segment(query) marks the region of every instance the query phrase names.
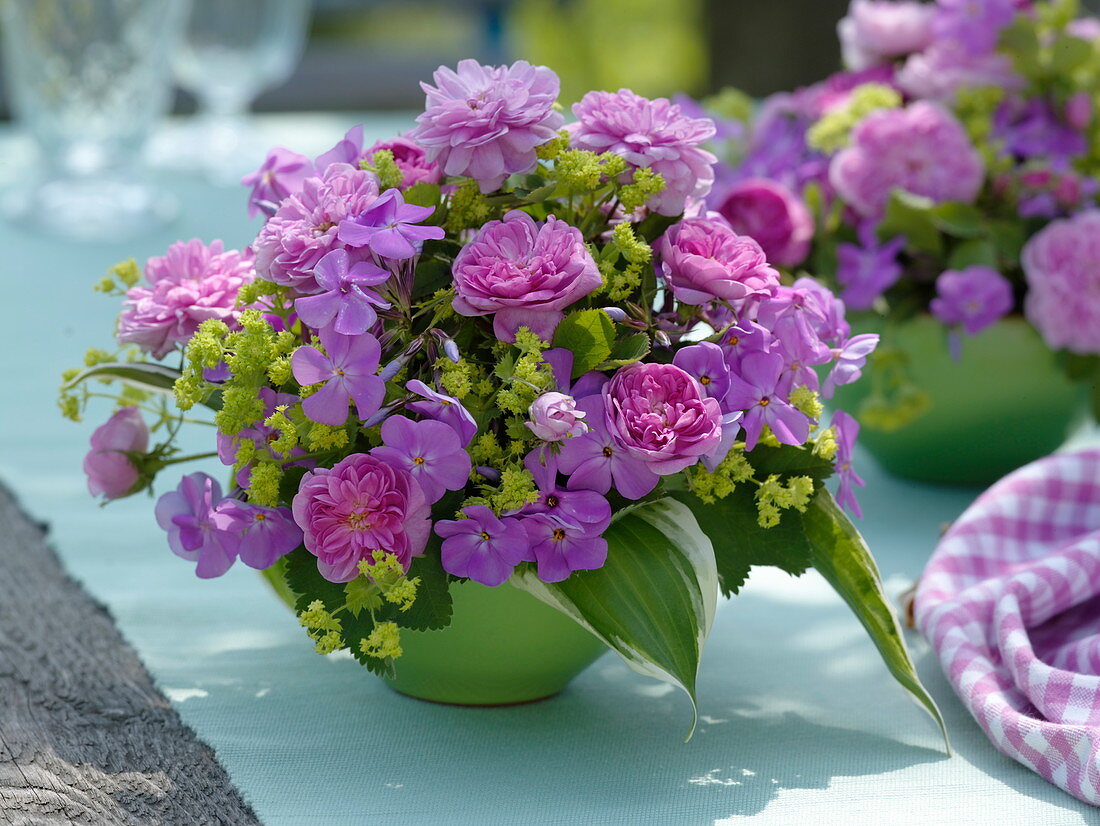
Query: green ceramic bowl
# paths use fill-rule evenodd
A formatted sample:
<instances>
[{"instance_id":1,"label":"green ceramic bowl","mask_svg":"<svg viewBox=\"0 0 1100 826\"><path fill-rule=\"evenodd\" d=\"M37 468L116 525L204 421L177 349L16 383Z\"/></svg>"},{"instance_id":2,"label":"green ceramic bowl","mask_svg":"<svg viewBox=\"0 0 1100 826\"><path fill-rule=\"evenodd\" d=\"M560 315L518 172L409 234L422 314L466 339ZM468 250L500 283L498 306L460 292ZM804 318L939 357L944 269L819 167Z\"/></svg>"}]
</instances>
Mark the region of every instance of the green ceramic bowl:
<instances>
[{"instance_id":1,"label":"green ceramic bowl","mask_svg":"<svg viewBox=\"0 0 1100 826\"><path fill-rule=\"evenodd\" d=\"M440 631L401 631L402 656L395 661L395 678L385 680L396 691L419 699L442 703L478 706L506 705L536 701L556 694L608 649L603 643L572 620L523 591L508 584L491 588L472 581L451 585L454 609L451 625ZM262 572L278 595L291 606L294 598L283 578L280 565Z\"/></svg>"},{"instance_id":2,"label":"green ceramic bowl","mask_svg":"<svg viewBox=\"0 0 1100 826\"><path fill-rule=\"evenodd\" d=\"M904 324L891 334L891 342L908 354L911 380L930 397L931 406L923 415L898 430L888 432L864 426L858 438L885 470L902 477L940 484L987 485L1019 467L1054 451L1065 441L1071 429L1083 420L1085 388L1069 380L1056 364L1052 353L1029 323L1019 317L1010 317L963 341L961 360L952 360L942 325L928 315ZM837 390L836 405L855 415L868 394L870 381L864 380ZM861 332L876 332L874 319L854 322Z\"/></svg>"}]
</instances>

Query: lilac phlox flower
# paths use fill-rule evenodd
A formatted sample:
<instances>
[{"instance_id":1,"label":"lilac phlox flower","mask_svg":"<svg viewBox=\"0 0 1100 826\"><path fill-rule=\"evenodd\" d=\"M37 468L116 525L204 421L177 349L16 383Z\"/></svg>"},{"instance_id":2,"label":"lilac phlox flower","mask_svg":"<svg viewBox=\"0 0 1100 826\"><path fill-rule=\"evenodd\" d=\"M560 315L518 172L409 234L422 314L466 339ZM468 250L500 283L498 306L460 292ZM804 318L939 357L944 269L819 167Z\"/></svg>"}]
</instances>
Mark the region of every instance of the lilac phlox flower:
<instances>
[{"instance_id":1,"label":"lilac phlox flower","mask_svg":"<svg viewBox=\"0 0 1100 826\"><path fill-rule=\"evenodd\" d=\"M585 435L563 442L558 458L558 470L569 476L568 488L572 490L587 489L606 494L612 487L627 499L637 500L649 493L657 484L660 478L644 462L631 456L614 441L606 421L606 404L604 395L600 393L578 398L577 407L584 412L590 429Z\"/></svg>"},{"instance_id":2,"label":"lilac phlox flower","mask_svg":"<svg viewBox=\"0 0 1100 826\"><path fill-rule=\"evenodd\" d=\"M852 337L838 347L832 349L831 355L835 363L826 378L822 393L825 398L831 398L836 387L852 383L859 379L867 359L878 345L880 337L876 334L861 334Z\"/></svg>"},{"instance_id":3,"label":"lilac phlox flower","mask_svg":"<svg viewBox=\"0 0 1100 826\"><path fill-rule=\"evenodd\" d=\"M1088 141L1083 133L1060 118L1049 101L1038 96L1025 101L1013 97L1004 101L995 111L993 119L993 138L1000 142L1003 153L1018 159L1039 158L1059 169L1067 169L1072 160L1084 154L1088 147Z\"/></svg>"},{"instance_id":4,"label":"lilac phlox flower","mask_svg":"<svg viewBox=\"0 0 1100 826\"><path fill-rule=\"evenodd\" d=\"M240 560L250 567L261 570L270 567L281 557L291 552L302 544L303 532L294 522L290 509L285 507L268 508L234 499L225 499L217 508L213 518L215 525L238 538L237 551Z\"/></svg>"},{"instance_id":5,"label":"lilac phlox flower","mask_svg":"<svg viewBox=\"0 0 1100 826\"><path fill-rule=\"evenodd\" d=\"M465 485L471 473L471 460L453 429L442 422L431 420L415 421L403 416L391 416L382 423L381 432L383 445L373 448L371 454L394 466L406 469L422 489L429 503L437 502L447 490L461 490Z\"/></svg>"},{"instance_id":6,"label":"lilac phlox flower","mask_svg":"<svg viewBox=\"0 0 1100 826\"><path fill-rule=\"evenodd\" d=\"M810 316L813 328L821 340L828 343L841 341L849 336L851 329L846 319L846 310L844 302L840 299L828 288L812 277L804 276L794 281L793 289L809 295L816 304L819 312Z\"/></svg>"},{"instance_id":7,"label":"lilac phlox flower","mask_svg":"<svg viewBox=\"0 0 1100 826\"><path fill-rule=\"evenodd\" d=\"M728 390L730 370L721 347L711 342L702 342L679 349L673 359L673 364L686 372L698 381L706 395L722 402Z\"/></svg>"},{"instance_id":8,"label":"lilac phlox flower","mask_svg":"<svg viewBox=\"0 0 1100 826\"><path fill-rule=\"evenodd\" d=\"M506 581L520 562L535 560L530 551L530 542L520 519L512 517L499 518L485 505L471 505L463 509L466 519L436 521L435 531L443 540L441 547L441 562L444 569L453 576L466 577L488 586L498 586Z\"/></svg>"},{"instance_id":9,"label":"lilac phlox flower","mask_svg":"<svg viewBox=\"0 0 1100 826\"><path fill-rule=\"evenodd\" d=\"M933 38L938 41L950 41L972 54L987 54L995 49L1001 29L1011 23L1016 13L1016 0L937 0L931 22Z\"/></svg>"},{"instance_id":10,"label":"lilac phlox flower","mask_svg":"<svg viewBox=\"0 0 1100 826\"><path fill-rule=\"evenodd\" d=\"M320 331L320 341L325 353L312 346L299 347L293 354L291 364L295 381L304 386L324 383L324 388L303 400L303 411L312 421L332 426L342 425L346 422L348 402L354 400L359 420L366 420L379 409L385 393L385 383L376 373L379 366L380 348L377 339L373 335L346 336L329 329Z\"/></svg>"},{"instance_id":11,"label":"lilac phlox flower","mask_svg":"<svg viewBox=\"0 0 1100 826\"><path fill-rule=\"evenodd\" d=\"M957 271L945 271L936 280L937 296L930 303L930 310L940 321L955 328L950 339L952 352L957 360L960 356L961 342L956 328L961 327L967 335L975 335L1001 318L1011 310L1014 302L1011 284L1003 275L989 267L976 265Z\"/></svg>"},{"instance_id":12,"label":"lilac phlox flower","mask_svg":"<svg viewBox=\"0 0 1100 826\"><path fill-rule=\"evenodd\" d=\"M271 450L270 445L279 435L278 431L266 424L265 420L274 413L277 407L283 406L290 407L298 403L298 398L295 394L279 393L269 387L261 387L257 395L264 406L262 419L233 435L218 433L216 439L218 458L224 465L231 466L236 463L237 445L242 441L251 440L261 454L266 452L276 459L282 461L305 455L306 450L300 446L293 449L289 455L283 455ZM236 477L237 483L244 488L248 481L252 465L248 464L241 468ZM311 459L299 462L288 462L288 464L309 467L315 466Z\"/></svg>"},{"instance_id":13,"label":"lilac phlox flower","mask_svg":"<svg viewBox=\"0 0 1100 826\"><path fill-rule=\"evenodd\" d=\"M323 256L312 271L321 293L298 298L295 302L295 309L304 323L318 330L331 326L335 332L346 335L360 335L370 329L377 320L376 308L388 309L390 305L373 290L368 288L384 283L391 273L369 261L359 261L351 264L348 252L343 249L334 249Z\"/></svg>"},{"instance_id":14,"label":"lilac phlox flower","mask_svg":"<svg viewBox=\"0 0 1100 826\"><path fill-rule=\"evenodd\" d=\"M598 569L605 563L608 549L607 541L601 536L592 534L576 523L548 514L543 513L524 516L521 523L527 535L531 553L537 561L537 577L544 582L558 582L564 580L574 571Z\"/></svg>"},{"instance_id":15,"label":"lilac phlox flower","mask_svg":"<svg viewBox=\"0 0 1100 826\"><path fill-rule=\"evenodd\" d=\"M866 483L855 471L852 465L854 446L860 427L855 419L843 411L835 410L830 424L834 430L838 448L836 458L835 469L838 476L839 485L836 497L836 502L857 517L862 518L862 512L852 487L864 487Z\"/></svg>"},{"instance_id":16,"label":"lilac phlox flower","mask_svg":"<svg viewBox=\"0 0 1100 826\"><path fill-rule=\"evenodd\" d=\"M453 429L458 435L463 447L469 445L478 429L475 420L458 399L435 391L419 380L413 379L406 384L407 390L423 398L406 404L407 409L422 416L444 423Z\"/></svg>"},{"instance_id":17,"label":"lilac phlox flower","mask_svg":"<svg viewBox=\"0 0 1100 826\"><path fill-rule=\"evenodd\" d=\"M539 492L539 499L534 503L524 506L519 513L524 514L544 513L575 524L594 535L600 534L610 525L611 515L610 504L602 494L592 490L563 488L558 485L558 458L537 448L526 455L524 465L533 476Z\"/></svg>"},{"instance_id":18,"label":"lilac phlox flower","mask_svg":"<svg viewBox=\"0 0 1100 826\"><path fill-rule=\"evenodd\" d=\"M779 385L780 391L788 395L795 387L804 386L814 391L818 391L820 384L819 376L814 368L831 360L832 354L829 348L813 333L807 335L805 328L798 324L796 319L789 315L780 319L774 330L775 351L784 357L784 366Z\"/></svg>"},{"instance_id":19,"label":"lilac phlox flower","mask_svg":"<svg viewBox=\"0 0 1100 826\"><path fill-rule=\"evenodd\" d=\"M731 375L731 386L726 398L726 405L729 409L746 411L740 423L745 431L747 450L753 450L765 425L769 426L776 437L782 443L792 445L802 445L809 436L809 418L793 407L781 394L778 388L785 364L782 356L775 352L755 352L747 354L741 361L739 372Z\"/></svg>"},{"instance_id":20,"label":"lilac phlox flower","mask_svg":"<svg viewBox=\"0 0 1100 826\"><path fill-rule=\"evenodd\" d=\"M723 331L720 345L729 370L736 372L739 368L741 359L750 352L770 351L772 340L772 335L770 330L758 323L747 320L741 320L738 324L729 327Z\"/></svg>"},{"instance_id":21,"label":"lilac phlox flower","mask_svg":"<svg viewBox=\"0 0 1100 826\"><path fill-rule=\"evenodd\" d=\"M264 161L258 169L242 178L241 184L252 188L248 203L248 217L253 218L262 210L275 210L280 202L301 189L302 183L306 178L315 174L313 165L308 157L278 146L270 151Z\"/></svg>"},{"instance_id":22,"label":"lilac phlox flower","mask_svg":"<svg viewBox=\"0 0 1100 826\"><path fill-rule=\"evenodd\" d=\"M417 119L417 126L407 134L424 148L428 161L438 163L447 176L467 176L476 180L483 194L498 189L510 174L532 172L537 165L536 147L554 138L565 120L554 108L560 86L558 77L551 69L520 60L509 66L485 66L467 58L457 63L457 71L441 65L432 76L436 86L420 84L426 95L426 109Z\"/></svg>"},{"instance_id":23,"label":"lilac phlox flower","mask_svg":"<svg viewBox=\"0 0 1100 826\"><path fill-rule=\"evenodd\" d=\"M836 277L843 289L842 300L854 310L868 310L880 296L900 279L904 272L897 258L906 245L906 237L897 236L884 243L879 243L872 222L863 222L859 231L860 244L842 243L837 246L838 263Z\"/></svg>"},{"instance_id":24,"label":"lilac phlox flower","mask_svg":"<svg viewBox=\"0 0 1100 826\"><path fill-rule=\"evenodd\" d=\"M357 165L363 154L363 137L364 129L362 125L356 125L347 131L342 139L337 142L332 148L318 156L314 163L318 175L322 175L328 167L334 164L342 164Z\"/></svg>"},{"instance_id":25,"label":"lilac phlox flower","mask_svg":"<svg viewBox=\"0 0 1100 826\"><path fill-rule=\"evenodd\" d=\"M196 575L201 578L212 578L224 574L232 565L236 558L240 539L238 534L226 529L226 522L215 517L217 508L222 501L222 489L216 480L204 473L193 473L183 477L177 489L164 494L159 498L155 508L157 524L168 533L168 545L175 554L196 564Z\"/></svg>"},{"instance_id":26,"label":"lilac phlox flower","mask_svg":"<svg viewBox=\"0 0 1100 826\"><path fill-rule=\"evenodd\" d=\"M395 260L405 260L418 254L425 240L444 238L445 230L438 226L416 226L433 214L434 208L406 204L402 193L397 189L390 189L383 193L362 213L351 219L342 221L339 226L338 236L341 241L353 247L367 247L380 257Z\"/></svg>"},{"instance_id":27,"label":"lilac phlox flower","mask_svg":"<svg viewBox=\"0 0 1100 826\"><path fill-rule=\"evenodd\" d=\"M837 318L830 312L833 308L829 306L833 296L829 295L829 302L823 303L820 291L813 289L808 289L804 286L780 286L773 297L761 301L757 308L756 315L757 322L773 331L773 342L776 329L784 318L791 321L798 331L798 335L811 340L815 338L825 339L827 335L833 336L839 331L834 329Z\"/></svg>"}]
</instances>

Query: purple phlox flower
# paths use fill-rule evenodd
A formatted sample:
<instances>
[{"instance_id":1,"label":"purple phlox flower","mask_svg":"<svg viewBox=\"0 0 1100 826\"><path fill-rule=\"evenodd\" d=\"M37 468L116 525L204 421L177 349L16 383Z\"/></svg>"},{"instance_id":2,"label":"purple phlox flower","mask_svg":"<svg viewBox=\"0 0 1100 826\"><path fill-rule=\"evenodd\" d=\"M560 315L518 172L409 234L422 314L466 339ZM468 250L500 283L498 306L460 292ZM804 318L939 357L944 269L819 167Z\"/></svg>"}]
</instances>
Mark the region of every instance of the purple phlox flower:
<instances>
[{"instance_id":1,"label":"purple phlox flower","mask_svg":"<svg viewBox=\"0 0 1100 826\"><path fill-rule=\"evenodd\" d=\"M831 398L836 387L852 383L859 379L867 359L877 346L880 338L877 334L861 334L853 337L831 351L831 355L835 362L826 379L822 393L825 398Z\"/></svg>"},{"instance_id":2,"label":"purple phlox flower","mask_svg":"<svg viewBox=\"0 0 1100 826\"><path fill-rule=\"evenodd\" d=\"M809 316L814 330L822 341L829 343L841 342L850 335L851 329L846 319L846 310L844 302L829 289L814 278L805 276L794 281L793 288L808 293L816 304L820 313Z\"/></svg>"},{"instance_id":3,"label":"purple phlox flower","mask_svg":"<svg viewBox=\"0 0 1100 826\"><path fill-rule=\"evenodd\" d=\"M394 260L405 260L417 255L425 240L444 238L445 230L438 226L416 226L434 213L434 207L422 207L405 203L402 193L397 189L390 189L380 195L365 211L354 218L340 222L338 236L341 241L353 247L367 247L378 256Z\"/></svg>"},{"instance_id":4,"label":"purple phlox flower","mask_svg":"<svg viewBox=\"0 0 1100 826\"><path fill-rule=\"evenodd\" d=\"M575 524L594 535L600 534L610 525L611 515L610 504L602 494L593 490L561 488L558 484L558 458L539 449L528 452L523 463L532 474L540 495L539 500L522 508L520 514L545 513Z\"/></svg>"},{"instance_id":5,"label":"purple phlox flower","mask_svg":"<svg viewBox=\"0 0 1100 826\"><path fill-rule=\"evenodd\" d=\"M407 134L424 148L428 161L438 163L447 176L467 176L476 180L483 194L498 189L510 174L532 172L537 165L536 147L554 138L565 120L554 108L560 85L557 75L546 66L534 66L522 59L509 66L484 66L468 58L457 63L457 71L441 65L432 76L436 86L420 84L426 95L426 109L417 119L417 126Z\"/></svg>"},{"instance_id":6,"label":"purple phlox flower","mask_svg":"<svg viewBox=\"0 0 1100 826\"><path fill-rule=\"evenodd\" d=\"M204 473L193 473L183 477L177 489L164 494L159 498L155 508L157 524L168 533L168 545L175 554L196 564L196 575L201 578L212 578L224 574L232 565L236 558L240 539L236 533L226 530L215 517L217 507L222 501L222 489L216 480Z\"/></svg>"},{"instance_id":7,"label":"purple phlox flower","mask_svg":"<svg viewBox=\"0 0 1100 826\"><path fill-rule=\"evenodd\" d=\"M770 96L763 101L753 122L748 150L736 168L728 173L721 173L725 184L721 189L716 186L707 200L716 207L731 185L739 181L753 178L774 180L799 193L809 182L819 182L827 186L828 158L809 147L806 138L807 130L821 115L807 111L798 96L782 93Z\"/></svg>"},{"instance_id":8,"label":"purple phlox flower","mask_svg":"<svg viewBox=\"0 0 1100 826\"><path fill-rule=\"evenodd\" d=\"M242 178L241 184L251 188L248 205L248 217L255 217L261 210L261 205L274 205L273 208L290 195L299 191L305 178L315 175L313 165L308 157L278 146L270 151L264 161L258 169Z\"/></svg>"},{"instance_id":9,"label":"purple phlox flower","mask_svg":"<svg viewBox=\"0 0 1100 826\"><path fill-rule=\"evenodd\" d=\"M1012 287L1009 281L997 271L985 266L976 265L957 271L945 271L936 280L937 296L930 303L930 310L940 321L955 328L951 340L952 353L957 360L960 356L961 343L956 328L961 327L967 335L975 335L1011 311L1014 301Z\"/></svg>"},{"instance_id":10,"label":"purple phlox flower","mask_svg":"<svg viewBox=\"0 0 1100 826\"><path fill-rule=\"evenodd\" d=\"M389 277L389 272L368 261L361 261L351 264L348 252L343 249L334 249L323 256L314 269L313 274L318 286L324 292L299 298L295 302L295 309L303 322L317 330L331 326L338 333L346 335L360 335L370 329L377 320L376 308L388 309L390 305L369 288L385 282Z\"/></svg>"},{"instance_id":11,"label":"purple phlox flower","mask_svg":"<svg viewBox=\"0 0 1100 826\"><path fill-rule=\"evenodd\" d=\"M220 529L237 538L237 552L241 561L250 567L261 570L270 567L281 557L299 547L303 540L303 532L294 522L290 509L285 507L273 508L262 507L235 499L224 499L213 514L213 522Z\"/></svg>"},{"instance_id":12,"label":"purple phlox flower","mask_svg":"<svg viewBox=\"0 0 1100 826\"><path fill-rule=\"evenodd\" d=\"M784 366L779 385L780 393L789 394L795 387L804 386L816 392L819 388L819 376L814 368L831 360L832 354L828 346L821 341L813 332L807 335L804 327L798 324L796 319L789 315L780 319L774 330L775 351L784 358Z\"/></svg>"},{"instance_id":13,"label":"purple phlox flower","mask_svg":"<svg viewBox=\"0 0 1100 826\"><path fill-rule=\"evenodd\" d=\"M673 359L673 364L686 372L698 381L706 395L722 402L729 388L729 368L722 348L712 342L702 342L679 349Z\"/></svg>"},{"instance_id":14,"label":"purple phlox flower","mask_svg":"<svg viewBox=\"0 0 1100 826\"><path fill-rule=\"evenodd\" d=\"M253 442L260 453L269 453L274 458L281 461L304 455L307 451L301 447L295 447L288 456L271 451L270 445L279 435L278 431L264 423L279 406L291 407L299 401L297 395L286 393L278 393L270 387L261 387L258 395L264 406L263 415L260 420L234 435L218 433L216 439L218 458L224 465L231 466L236 462L237 445L242 441L249 440ZM251 463L241 468L236 477L237 483L242 487L246 487L251 469ZM295 466L313 467L315 463L311 459L288 463Z\"/></svg>"},{"instance_id":15,"label":"purple phlox flower","mask_svg":"<svg viewBox=\"0 0 1100 826\"><path fill-rule=\"evenodd\" d=\"M328 328L320 332L320 341L325 353L312 346L299 347L293 354L291 364L294 377L303 386L324 383L324 388L303 400L303 412L313 421L334 427L346 423L348 402L354 400L360 421L365 420L379 409L385 393L385 383L376 373L379 366L380 346L373 335L344 336Z\"/></svg>"},{"instance_id":16,"label":"purple phlox flower","mask_svg":"<svg viewBox=\"0 0 1100 826\"><path fill-rule=\"evenodd\" d=\"M737 324L728 328L723 331L720 345L729 369L735 372L739 369L741 359L748 353L766 351L770 350L772 342L772 332L765 327L753 321L743 320Z\"/></svg>"},{"instance_id":17,"label":"purple phlox flower","mask_svg":"<svg viewBox=\"0 0 1100 826\"><path fill-rule=\"evenodd\" d=\"M765 425L769 426L781 444L802 445L808 437L810 421L805 415L793 407L779 392L778 387L785 364L782 356L775 352L754 352L746 355L741 361L739 372L731 375L731 386L726 398L727 409L745 411L741 424L745 431L747 450L753 450Z\"/></svg>"},{"instance_id":18,"label":"purple phlox flower","mask_svg":"<svg viewBox=\"0 0 1100 826\"><path fill-rule=\"evenodd\" d=\"M843 289L842 296L844 302L854 310L868 310L878 298L901 278L903 270L897 259L906 244L906 237L899 236L880 244L875 233L873 222L863 222L859 232L860 244L842 243L837 246L837 279Z\"/></svg>"},{"instance_id":19,"label":"purple phlox flower","mask_svg":"<svg viewBox=\"0 0 1100 826\"><path fill-rule=\"evenodd\" d=\"M567 578L573 571L598 569L605 563L608 549L607 541L601 536L592 534L583 527L572 522L549 514L541 513L523 516L521 523L527 535L531 553L537 562L537 576L544 582L558 582Z\"/></svg>"},{"instance_id":20,"label":"purple phlox flower","mask_svg":"<svg viewBox=\"0 0 1100 826\"><path fill-rule=\"evenodd\" d=\"M363 125L357 125L348 130L342 139L337 142L332 148L318 156L314 163L318 175L323 174L328 167L334 164L342 164L357 165L363 154Z\"/></svg>"},{"instance_id":21,"label":"purple phlox flower","mask_svg":"<svg viewBox=\"0 0 1100 826\"><path fill-rule=\"evenodd\" d=\"M1001 29L1011 23L1016 13L1016 0L937 0L931 22L932 32L935 41L948 41L975 55L990 53L995 49Z\"/></svg>"},{"instance_id":22,"label":"purple phlox flower","mask_svg":"<svg viewBox=\"0 0 1100 826\"><path fill-rule=\"evenodd\" d=\"M525 424L537 438L547 442L556 442L582 435L588 428L583 420L585 413L576 408L576 400L571 396L555 391L541 393L532 403L528 411L530 418Z\"/></svg>"},{"instance_id":23,"label":"purple phlox flower","mask_svg":"<svg viewBox=\"0 0 1100 826\"><path fill-rule=\"evenodd\" d=\"M530 543L520 519L512 517L498 518L487 506L471 505L463 509L466 519L436 521L435 532L444 539L441 545L441 562L444 569L453 576L466 577L488 586L496 586L505 582L520 562L535 560L530 551Z\"/></svg>"},{"instance_id":24,"label":"purple phlox flower","mask_svg":"<svg viewBox=\"0 0 1100 826\"><path fill-rule=\"evenodd\" d=\"M204 368L202 374L204 380L212 384L219 385L229 380L232 376L232 372L225 361L220 361L217 366L210 368Z\"/></svg>"},{"instance_id":25,"label":"purple phlox flower","mask_svg":"<svg viewBox=\"0 0 1100 826\"><path fill-rule=\"evenodd\" d=\"M854 446L860 427L857 421L842 410L836 410L832 415L831 426L834 430L838 448L836 458L835 468L839 483L836 499L837 503L859 518L863 517L862 512L852 487L864 487L866 483L855 471L852 464Z\"/></svg>"},{"instance_id":26,"label":"purple phlox flower","mask_svg":"<svg viewBox=\"0 0 1100 826\"><path fill-rule=\"evenodd\" d=\"M721 437L717 447L713 453L702 455L701 461L708 471L713 473L719 465L727 456L742 428L741 421L744 416L744 411L735 411L731 412L723 412L721 420Z\"/></svg>"},{"instance_id":27,"label":"purple phlox flower","mask_svg":"<svg viewBox=\"0 0 1100 826\"><path fill-rule=\"evenodd\" d=\"M418 414L443 423L452 428L458 435L463 446L469 445L478 429L475 420L458 399L435 391L419 380L409 380L406 387L409 391L423 397L423 400L418 400L407 403L407 409Z\"/></svg>"},{"instance_id":28,"label":"purple phlox flower","mask_svg":"<svg viewBox=\"0 0 1100 826\"><path fill-rule=\"evenodd\" d=\"M381 434L384 445L372 449L371 454L394 466L406 469L422 489L429 503L437 502L447 490L461 490L470 477L471 461L456 432L446 424L433 420L415 421L403 416L391 416L382 423Z\"/></svg>"},{"instance_id":29,"label":"purple phlox flower","mask_svg":"<svg viewBox=\"0 0 1100 826\"><path fill-rule=\"evenodd\" d=\"M993 138L1000 142L1003 153L1018 159L1040 158L1059 169L1066 169L1074 158L1079 157L1087 151L1087 140L1084 134L1060 118L1049 101L1038 96L1025 101L1015 97L1006 99L997 109L993 118Z\"/></svg>"},{"instance_id":30,"label":"purple phlox flower","mask_svg":"<svg viewBox=\"0 0 1100 826\"><path fill-rule=\"evenodd\" d=\"M614 441L606 421L606 401L601 393L586 396L577 400L577 407L585 413L589 431L582 436L564 442L558 457L558 470L571 477L567 483L570 490L586 489L606 493L614 487L624 498L635 500L642 498L657 485L659 478L644 462L631 456Z\"/></svg>"},{"instance_id":31,"label":"purple phlox flower","mask_svg":"<svg viewBox=\"0 0 1100 826\"><path fill-rule=\"evenodd\" d=\"M822 305L821 294L802 285L798 287L780 286L773 297L761 301L757 307L756 316L757 322L773 331L773 342L775 335L775 331L782 320L787 319L793 322L798 331L798 335L809 340L822 338L822 334L818 332L827 330L830 323L829 308Z\"/></svg>"}]
</instances>

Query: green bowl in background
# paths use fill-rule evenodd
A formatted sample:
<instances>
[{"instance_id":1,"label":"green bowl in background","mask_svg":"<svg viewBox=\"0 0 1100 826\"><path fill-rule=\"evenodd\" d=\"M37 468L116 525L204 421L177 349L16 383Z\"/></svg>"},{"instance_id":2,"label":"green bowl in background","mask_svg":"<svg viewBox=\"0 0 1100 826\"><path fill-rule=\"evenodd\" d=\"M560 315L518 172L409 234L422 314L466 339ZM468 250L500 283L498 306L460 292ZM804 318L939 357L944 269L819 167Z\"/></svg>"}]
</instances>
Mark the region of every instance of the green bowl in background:
<instances>
[{"instance_id":1,"label":"green bowl in background","mask_svg":"<svg viewBox=\"0 0 1100 826\"><path fill-rule=\"evenodd\" d=\"M928 409L897 430L881 430L867 424L858 411L871 392L872 377L867 370L862 380L837 390L834 404L862 420L859 440L885 470L898 476L931 483L962 485L988 485L1016 468L1055 451L1084 419L1085 386L1069 380L1036 330L1020 316L1003 319L976 335L963 338L961 358L956 362L950 354L944 325L929 315L892 327L882 346L896 347L908 356L908 377L927 397ZM881 332L881 321L874 317L852 318L855 332Z\"/></svg>"}]
</instances>

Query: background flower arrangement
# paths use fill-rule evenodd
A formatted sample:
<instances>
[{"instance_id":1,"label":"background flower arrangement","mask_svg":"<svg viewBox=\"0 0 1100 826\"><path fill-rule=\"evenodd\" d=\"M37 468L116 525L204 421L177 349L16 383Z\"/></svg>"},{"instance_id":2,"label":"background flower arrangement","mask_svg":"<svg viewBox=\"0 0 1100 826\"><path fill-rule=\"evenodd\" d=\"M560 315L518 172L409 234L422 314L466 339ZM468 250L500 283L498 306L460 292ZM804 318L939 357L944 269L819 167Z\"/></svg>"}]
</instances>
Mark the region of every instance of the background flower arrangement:
<instances>
[{"instance_id":1,"label":"background flower arrangement","mask_svg":"<svg viewBox=\"0 0 1100 826\"><path fill-rule=\"evenodd\" d=\"M554 72L521 61L504 68L467 62L437 71L414 130L366 148L358 128L317 159L276 148L247 183L250 210L267 218L253 243L242 252L195 240L175 244L140 270L132 260L116 267L97 289L122 297L116 352L89 351L85 369L66 373L60 405L75 420L91 398L108 394L119 408L94 434L85 464L91 492L111 499L148 489L166 466L214 456L230 469L227 491L205 472L190 473L157 501L156 516L174 553L195 564L198 577L218 577L237 561L264 570L293 597L300 622L323 654L344 647L376 674L401 669L402 629L442 629L450 622L453 582L525 589L586 627L638 670L679 685L690 695L719 590L736 594L754 564L822 572L868 628L894 676L939 720L938 711L918 681L867 548L823 484L836 472L839 502L858 513L851 456L858 425L839 410L824 427L819 393L855 381L878 338L850 335L842 301L810 277L784 284L759 243L702 205L713 183L712 122L626 90L586 94L565 127ZM176 433L189 423L216 427L215 451L181 457Z\"/></svg>"},{"instance_id":2,"label":"background flower arrangement","mask_svg":"<svg viewBox=\"0 0 1100 826\"><path fill-rule=\"evenodd\" d=\"M734 92L716 102L732 120L726 130L736 136L745 123L747 138L725 142L727 160L707 201L740 231L770 226L770 233L756 236L773 262L788 267L807 266L837 289L850 310L869 311L884 321L882 346L872 360L871 393L859 412L864 424L889 431L907 424L927 411L929 396L908 377L906 346L896 346L895 335L908 321L922 315L937 320L956 359L966 350L967 341L1006 317L1026 316L1070 379L1092 385L1094 410L1100 411L1100 214L1096 207L1100 156L1095 108L1100 90L1100 20L1080 17L1074 0L1002 0L914 2L910 0L854 0L838 27L846 69L813 86L770 98L753 114Z\"/></svg>"}]
</instances>

